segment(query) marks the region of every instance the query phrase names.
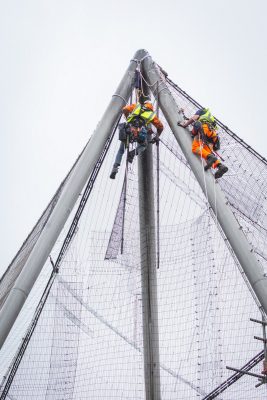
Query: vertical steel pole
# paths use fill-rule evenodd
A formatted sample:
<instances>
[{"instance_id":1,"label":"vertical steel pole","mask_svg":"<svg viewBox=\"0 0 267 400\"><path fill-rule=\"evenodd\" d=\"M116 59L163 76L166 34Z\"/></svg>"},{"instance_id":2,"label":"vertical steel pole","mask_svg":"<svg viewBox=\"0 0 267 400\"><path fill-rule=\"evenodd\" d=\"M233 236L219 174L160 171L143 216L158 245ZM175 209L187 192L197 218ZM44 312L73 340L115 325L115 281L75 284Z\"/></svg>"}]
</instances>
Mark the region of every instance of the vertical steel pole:
<instances>
[{"instance_id":1,"label":"vertical steel pole","mask_svg":"<svg viewBox=\"0 0 267 400\"><path fill-rule=\"evenodd\" d=\"M210 172L206 172L204 179L200 158L192 153L191 148L192 139L190 133L184 128L177 126L177 122L181 120L178 108L172 95L164 81L160 75L157 67L150 57L146 57L143 62L144 73L147 81L156 99L159 95L159 104L162 111L193 172L201 187L205 194L207 190L207 199L217 217L221 227L233 250L265 313L267 314L267 277L264 273L263 268L257 260L249 243L239 224L227 203L225 196L217 184L214 191L214 178Z\"/></svg>"},{"instance_id":2,"label":"vertical steel pole","mask_svg":"<svg viewBox=\"0 0 267 400\"><path fill-rule=\"evenodd\" d=\"M5 302L0 312L0 346L1 348L12 327L30 291L49 255L65 223L73 208L78 197L90 175L100 155L106 141L115 124L119 117L122 108L129 99L132 89L132 85L134 78L134 74L137 64L136 60L142 59L145 54L143 50L136 51L136 53L119 85L108 106L102 118L77 164L72 172L71 176L62 192L61 196L39 238L15 284Z\"/></svg>"},{"instance_id":3,"label":"vertical steel pole","mask_svg":"<svg viewBox=\"0 0 267 400\"><path fill-rule=\"evenodd\" d=\"M149 144L147 150L138 156L139 203L140 233L141 270L142 288L143 333L144 362L146 400L161 400L160 385L160 372L159 349L158 317L157 302L157 276L156 253L156 230L155 221L154 198L153 171L152 146L153 145Z\"/></svg>"}]
</instances>

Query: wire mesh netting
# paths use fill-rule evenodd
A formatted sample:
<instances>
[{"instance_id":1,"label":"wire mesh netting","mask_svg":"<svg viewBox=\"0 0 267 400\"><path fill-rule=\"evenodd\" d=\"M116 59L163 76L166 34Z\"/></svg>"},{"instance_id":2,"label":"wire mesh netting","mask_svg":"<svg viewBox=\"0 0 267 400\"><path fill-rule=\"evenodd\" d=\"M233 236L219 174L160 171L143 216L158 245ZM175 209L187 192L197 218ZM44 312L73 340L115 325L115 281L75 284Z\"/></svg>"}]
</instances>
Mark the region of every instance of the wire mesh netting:
<instances>
[{"instance_id":1,"label":"wire mesh netting","mask_svg":"<svg viewBox=\"0 0 267 400\"><path fill-rule=\"evenodd\" d=\"M19 399L145 399L142 290L143 262L140 247L146 238L140 234L139 219L139 192L137 156L129 167L125 186L126 167L125 156L115 181L108 179L118 147L116 132L83 212L71 243L61 261L58 271L48 285L38 318L35 314L29 339L18 359L14 358L1 386L2 398ZM262 342L253 338L263 334L261 325L249 320L262 318L258 303L210 207L161 111L159 115L164 125L159 151L159 189L156 184L156 146L152 147L154 163L154 204L157 209L157 190L159 190L159 227L153 225L156 234L159 230L159 267L157 271L157 286L161 399L181 399L207 398L211 392L233 374L225 366L239 369L263 350ZM221 154L230 170L217 183L226 195L228 202L264 272L266 272L266 228L267 162L220 123ZM245 375L218 395L220 399L231 400L265 399L266 385L256 388L257 378ZM177 113L182 108L187 117L193 114L199 105L167 78L166 82L177 104ZM53 252L55 259L66 232L63 232ZM258 361L249 372L260 374L263 368ZM26 313L33 307L29 298L24 307ZM36 298L41 288L35 287ZM48 262L45 271L52 271ZM11 344L3 349L9 353ZM46 283L50 274L46 272Z\"/></svg>"},{"instance_id":2,"label":"wire mesh netting","mask_svg":"<svg viewBox=\"0 0 267 400\"><path fill-rule=\"evenodd\" d=\"M34 227L11 262L6 271L1 278L0 283L0 310L2 306L10 291L13 286L15 281L19 275L28 259L30 254L36 243L53 210L59 199L61 195L63 189L70 176L70 175L78 160L79 160L80 155L71 169L59 187L46 208Z\"/></svg>"}]
</instances>

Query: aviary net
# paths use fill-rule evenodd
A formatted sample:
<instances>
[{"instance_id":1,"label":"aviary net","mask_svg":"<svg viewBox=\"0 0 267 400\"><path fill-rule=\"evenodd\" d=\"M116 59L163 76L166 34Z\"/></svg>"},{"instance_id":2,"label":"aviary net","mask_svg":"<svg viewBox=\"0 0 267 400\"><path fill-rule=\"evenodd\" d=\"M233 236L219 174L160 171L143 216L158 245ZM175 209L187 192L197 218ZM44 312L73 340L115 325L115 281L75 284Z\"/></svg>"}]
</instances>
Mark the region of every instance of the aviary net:
<instances>
[{"instance_id":1,"label":"aviary net","mask_svg":"<svg viewBox=\"0 0 267 400\"><path fill-rule=\"evenodd\" d=\"M126 154L115 181L109 177L119 144L116 131L70 244L60 263L58 273L54 274L32 320L29 337L18 357L14 358L2 384L2 397L16 400L67 399L145 399L142 307L142 262L139 242L147 239L140 235L139 219L138 164L137 156L126 172ZM156 145L152 146L154 165L154 205L159 211L159 226L153 226L159 246L157 276L161 400L212 399L210 393L234 374L226 366L239 369L260 353L259 361L250 369L251 373L261 374L263 344L253 336L263 337L262 326L249 318L261 320L262 316L257 300L217 221L216 213L212 212L205 195L200 188L168 124L160 111L159 117L164 124L159 150L159 188L156 176ZM221 154L230 171L213 185L220 185L227 198L228 202L260 263L266 272L266 227L267 165L265 160L228 129L220 123ZM263 399L267 396L265 384L255 389L258 379L252 376L244 375L228 388L216 395L222 400ZM182 109L188 117L198 108L198 104L167 78L166 82L176 101L178 111ZM55 260L64 237L63 232L52 255ZM30 298L24 308L27 312L32 307ZM45 267L46 271L52 269L49 260Z\"/></svg>"}]
</instances>

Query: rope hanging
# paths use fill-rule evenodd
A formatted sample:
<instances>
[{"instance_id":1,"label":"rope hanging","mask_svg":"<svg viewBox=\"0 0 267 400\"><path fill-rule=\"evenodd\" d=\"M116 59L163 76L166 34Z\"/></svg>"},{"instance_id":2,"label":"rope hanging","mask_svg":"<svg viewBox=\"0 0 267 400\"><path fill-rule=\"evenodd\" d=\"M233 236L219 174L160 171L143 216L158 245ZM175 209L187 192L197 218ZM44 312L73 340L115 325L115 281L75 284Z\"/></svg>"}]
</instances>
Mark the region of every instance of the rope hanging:
<instances>
[{"instance_id":1,"label":"rope hanging","mask_svg":"<svg viewBox=\"0 0 267 400\"><path fill-rule=\"evenodd\" d=\"M159 217L160 213L159 204L159 136L157 131L156 136L156 143L157 159L156 163L157 179L157 223L157 267L159 270L160 261L160 257L159 230ZM158 118L159 116L159 98L158 85L158 81L157 83L157 101L156 112Z\"/></svg>"},{"instance_id":2,"label":"rope hanging","mask_svg":"<svg viewBox=\"0 0 267 400\"><path fill-rule=\"evenodd\" d=\"M123 198L123 206L122 225L122 230L121 249L121 254L123 254L124 246L124 235L125 215L126 207L127 191L128 171L128 166L129 146L129 136L127 133L126 140L126 164L124 181L123 186L124 195ZM133 91L132 90L130 100L130 104L132 104L132 95Z\"/></svg>"}]
</instances>

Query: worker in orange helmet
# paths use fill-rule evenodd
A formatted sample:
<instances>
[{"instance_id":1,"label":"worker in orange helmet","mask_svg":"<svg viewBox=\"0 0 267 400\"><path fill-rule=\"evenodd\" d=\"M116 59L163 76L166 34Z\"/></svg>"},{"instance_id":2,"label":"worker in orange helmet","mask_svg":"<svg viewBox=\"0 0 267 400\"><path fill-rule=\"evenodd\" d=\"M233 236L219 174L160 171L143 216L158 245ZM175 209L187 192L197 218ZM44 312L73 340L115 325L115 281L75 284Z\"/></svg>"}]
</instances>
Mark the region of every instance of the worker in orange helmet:
<instances>
[{"instance_id":1,"label":"worker in orange helmet","mask_svg":"<svg viewBox=\"0 0 267 400\"><path fill-rule=\"evenodd\" d=\"M121 142L110 176L111 179L115 179L119 167L127 144L127 134L130 143L137 142L137 146L136 149L129 151L127 161L132 164L135 154L140 154L146 150L148 142L148 135L153 133L151 126L152 123L157 129L157 135L149 142L153 143L157 142L159 137L163 130L163 125L154 111L153 106L149 100L148 97L140 96L139 102L125 106L122 110L127 122L119 125L119 139Z\"/></svg>"},{"instance_id":2,"label":"worker in orange helmet","mask_svg":"<svg viewBox=\"0 0 267 400\"><path fill-rule=\"evenodd\" d=\"M182 123L178 122L178 125L185 128L191 124L193 124L193 128L191 132L193 136L192 148L192 152L199 155L206 160L206 164L204 168L206 171L212 167L218 169L215 173L215 180L221 177L228 171L228 167L221 163L220 159L217 158L213 152L213 150L219 150L220 146L220 142L219 137L217 133L217 127L215 119L207 108L203 108L196 111L194 115L186 121Z\"/></svg>"}]
</instances>

